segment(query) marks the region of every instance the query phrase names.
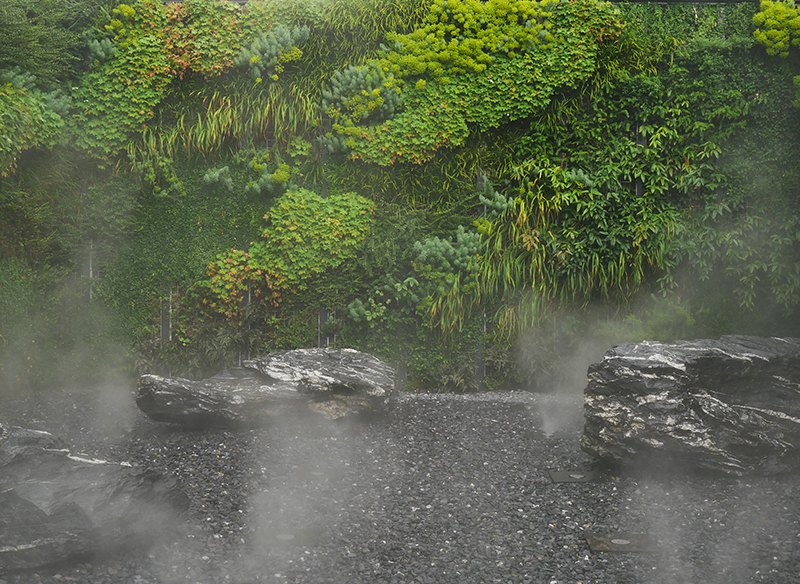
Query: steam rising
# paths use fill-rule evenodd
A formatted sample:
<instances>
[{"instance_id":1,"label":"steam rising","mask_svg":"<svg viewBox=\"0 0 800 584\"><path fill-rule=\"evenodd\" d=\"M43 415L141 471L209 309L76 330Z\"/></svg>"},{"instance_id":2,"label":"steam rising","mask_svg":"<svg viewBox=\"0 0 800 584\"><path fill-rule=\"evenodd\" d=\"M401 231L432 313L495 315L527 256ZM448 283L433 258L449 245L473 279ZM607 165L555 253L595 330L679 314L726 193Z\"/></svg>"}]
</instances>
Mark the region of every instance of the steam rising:
<instances>
[{"instance_id":1,"label":"steam rising","mask_svg":"<svg viewBox=\"0 0 800 584\"><path fill-rule=\"evenodd\" d=\"M554 318L551 322L531 330L520 339L517 355L517 367L537 392L535 425L548 437L569 431L575 431L582 427L583 413L583 392L587 382L587 370L590 364L600 360L609 346L609 332L596 323L579 326L580 330L570 330L570 324L561 324ZM625 337L615 340L620 342Z\"/></svg>"},{"instance_id":2,"label":"steam rising","mask_svg":"<svg viewBox=\"0 0 800 584\"><path fill-rule=\"evenodd\" d=\"M337 532L338 525L331 523L330 514L324 523L320 518L320 504L339 506L339 516L341 520L352 510L352 502L348 505L343 495L351 485L346 485L348 471L353 463L353 436L345 425L308 414L298 415L285 418L254 441L251 454L254 471L253 489L248 505L247 563L267 570L272 578L278 578L288 570L299 571L317 541L324 532Z\"/></svg>"}]
</instances>

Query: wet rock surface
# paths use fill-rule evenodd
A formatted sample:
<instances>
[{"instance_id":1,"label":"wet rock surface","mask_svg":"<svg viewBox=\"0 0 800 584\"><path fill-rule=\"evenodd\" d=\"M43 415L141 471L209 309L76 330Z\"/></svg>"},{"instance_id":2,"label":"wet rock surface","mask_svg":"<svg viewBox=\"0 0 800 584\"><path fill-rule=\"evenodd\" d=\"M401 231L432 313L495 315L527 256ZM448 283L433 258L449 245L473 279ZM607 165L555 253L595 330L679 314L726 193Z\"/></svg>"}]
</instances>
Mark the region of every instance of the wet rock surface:
<instances>
[{"instance_id":1,"label":"wet rock surface","mask_svg":"<svg viewBox=\"0 0 800 584\"><path fill-rule=\"evenodd\" d=\"M190 498L190 510L175 539L146 551L100 555L77 564L0 575L7 584L77 582L82 584L355 583L539 583L646 584L758 582L800 583L800 481L797 476L740 478L692 474L668 467L623 472L606 468L579 449L583 420L581 389L566 397L510 392L461 396L401 394L388 416L376 422L330 421L308 415L279 417L273 426L234 432L226 429L178 430L137 413L130 388L112 400L113 387L96 392L53 391L7 399L0 405L4 420L52 432L81 447L86 455L129 463L175 476ZM658 552L646 554L592 553L583 537L583 533L650 533L658 542ZM552 483L550 469L599 470L600 483Z\"/></svg>"},{"instance_id":2,"label":"wet rock surface","mask_svg":"<svg viewBox=\"0 0 800 584\"><path fill-rule=\"evenodd\" d=\"M618 345L606 353L603 360L590 366L588 385L585 390L586 421L581 444L584 451L611 463L637 465L653 459L741 476L754 474L769 475L796 471L800 466L800 339L726 336L718 340L679 341L672 343L648 342Z\"/></svg>"},{"instance_id":3,"label":"wet rock surface","mask_svg":"<svg viewBox=\"0 0 800 584\"><path fill-rule=\"evenodd\" d=\"M264 357L247 361L233 374L226 372L213 378L197 381L143 374L138 383L137 406L154 420L190 426L207 426L250 427L271 424L277 417L308 410L330 419L386 412L394 391L394 371L390 366L370 355L350 349L317 348L274 352Z\"/></svg>"},{"instance_id":4,"label":"wet rock surface","mask_svg":"<svg viewBox=\"0 0 800 584\"><path fill-rule=\"evenodd\" d=\"M131 466L78 456L71 452L68 445L48 432L0 424L0 570L14 570L36 568L100 552L104 553L150 547L162 535L167 533L163 528L165 519L177 520L188 507L188 499L181 490L174 476Z\"/></svg>"}]
</instances>

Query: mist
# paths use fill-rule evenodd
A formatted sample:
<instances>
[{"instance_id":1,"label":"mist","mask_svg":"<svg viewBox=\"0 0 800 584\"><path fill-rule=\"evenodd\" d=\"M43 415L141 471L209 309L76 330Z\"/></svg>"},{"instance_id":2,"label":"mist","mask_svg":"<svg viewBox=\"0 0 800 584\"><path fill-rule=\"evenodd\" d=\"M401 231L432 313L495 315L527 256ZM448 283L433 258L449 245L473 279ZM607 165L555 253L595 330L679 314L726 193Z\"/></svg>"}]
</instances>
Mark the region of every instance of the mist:
<instances>
[{"instance_id":1,"label":"mist","mask_svg":"<svg viewBox=\"0 0 800 584\"><path fill-rule=\"evenodd\" d=\"M628 475L625 491L628 501L629 519L638 532L646 532L659 541L653 573L647 584L664 584L677 581L688 584L722 584L732 582L788 582L795 569L790 562L791 555L798 543L797 522L798 518L791 490L787 491L785 483L792 478L725 478L694 475L688 468L652 468L649 477L643 472L635 472Z\"/></svg>"}]
</instances>

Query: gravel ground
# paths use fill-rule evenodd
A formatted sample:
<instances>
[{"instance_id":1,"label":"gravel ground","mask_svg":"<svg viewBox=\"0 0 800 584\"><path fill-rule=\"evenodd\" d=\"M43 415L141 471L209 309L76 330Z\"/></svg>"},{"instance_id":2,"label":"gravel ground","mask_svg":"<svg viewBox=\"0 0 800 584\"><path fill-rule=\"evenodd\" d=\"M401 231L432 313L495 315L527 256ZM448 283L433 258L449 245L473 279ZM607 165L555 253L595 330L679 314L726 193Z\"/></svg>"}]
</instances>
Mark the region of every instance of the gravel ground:
<instances>
[{"instance_id":1,"label":"gravel ground","mask_svg":"<svg viewBox=\"0 0 800 584\"><path fill-rule=\"evenodd\" d=\"M0 584L73 582L97 584L348 583L699 584L761 582L780 584L800 583L800 476L737 479L695 475L652 462L651 468L619 470L602 467L578 448L582 425L580 393L571 397L512 392L465 395L404 394L388 417L368 422L334 423L312 418L285 419L268 429L240 431L207 430L189 432L151 421L136 412L129 390L53 391L0 400L0 421L46 430L64 438L77 452L148 467L177 476L191 499L190 511L173 543L143 552L129 552L80 564L0 576ZM645 553L592 552L584 536L591 532L606 534L646 534L657 540L656 550ZM597 483L553 483L549 470L599 471Z\"/></svg>"}]
</instances>

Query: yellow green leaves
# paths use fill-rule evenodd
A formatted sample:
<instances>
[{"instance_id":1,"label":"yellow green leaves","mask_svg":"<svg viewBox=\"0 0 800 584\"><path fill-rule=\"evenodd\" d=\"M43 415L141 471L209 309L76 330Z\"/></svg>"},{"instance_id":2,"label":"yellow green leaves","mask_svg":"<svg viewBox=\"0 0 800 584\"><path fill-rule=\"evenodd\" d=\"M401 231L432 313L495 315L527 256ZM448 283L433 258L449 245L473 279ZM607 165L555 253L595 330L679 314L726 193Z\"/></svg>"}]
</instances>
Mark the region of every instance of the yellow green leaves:
<instances>
[{"instance_id":1,"label":"yellow green leaves","mask_svg":"<svg viewBox=\"0 0 800 584\"><path fill-rule=\"evenodd\" d=\"M276 196L296 188L292 181L293 175L297 174L297 168L283 162L278 162L276 168L270 161L270 155L267 150L259 155L254 156L248 165L250 169L259 174L259 177L248 182L244 192L252 192L260 194ZM274 169L270 170L267 165Z\"/></svg>"},{"instance_id":2,"label":"yellow green leaves","mask_svg":"<svg viewBox=\"0 0 800 584\"><path fill-rule=\"evenodd\" d=\"M540 32L545 31L544 12L538 3L524 0L489 0L485 3L474 0L435 0L430 9L426 26L406 35L389 33L386 38L394 44L385 56L389 69L399 78L415 77L427 73L435 79L454 74L483 72L496 54L508 54L515 51L522 53L534 47L539 41Z\"/></svg>"},{"instance_id":3,"label":"yellow green leaves","mask_svg":"<svg viewBox=\"0 0 800 584\"><path fill-rule=\"evenodd\" d=\"M754 36L759 43L765 46L768 54L785 58L789 56L790 46L800 47L800 12L793 2L781 1L761 0L761 11L754 16L753 21L758 28L753 32ZM800 108L800 76L796 76L793 81L796 87L796 95L793 105Z\"/></svg>"},{"instance_id":4,"label":"yellow green leaves","mask_svg":"<svg viewBox=\"0 0 800 584\"><path fill-rule=\"evenodd\" d=\"M775 56L788 57L790 46L800 47L800 11L794 6L794 2L789 2L765 0L761 0L761 11L753 17L754 24L758 27L753 33L757 41L766 47L768 54Z\"/></svg>"},{"instance_id":5,"label":"yellow green leaves","mask_svg":"<svg viewBox=\"0 0 800 584\"><path fill-rule=\"evenodd\" d=\"M400 91L392 74L387 74L378 61L371 61L362 67L349 66L345 69L334 73L328 89L323 90L322 108L332 122L334 131L322 139L330 152L339 152L346 149L345 140L341 137L349 135L348 127L355 129L356 124L365 125L383 121L392 117L400 103Z\"/></svg>"},{"instance_id":6,"label":"yellow green leaves","mask_svg":"<svg viewBox=\"0 0 800 584\"><path fill-rule=\"evenodd\" d=\"M280 163L278 168L271 176L272 180L277 183L282 184L288 182L291 176L291 170L288 164L284 163Z\"/></svg>"},{"instance_id":7,"label":"yellow green leaves","mask_svg":"<svg viewBox=\"0 0 800 584\"><path fill-rule=\"evenodd\" d=\"M125 4L120 4L117 8L113 10L113 13L118 13L131 20L133 20L136 13L134 9L130 6Z\"/></svg>"},{"instance_id":8,"label":"yellow green leaves","mask_svg":"<svg viewBox=\"0 0 800 584\"><path fill-rule=\"evenodd\" d=\"M540 111L559 88L576 86L595 72L598 47L603 42L612 41L619 33L618 13L608 5L594 0L539 4L522 0L436 0L432 5L428 24L406 35L395 34L386 36L394 44L372 67L393 74L395 85L403 88L402 105L379 125L357 97L350 101L350 112L325 95L324 106L333 123L327 146L333 151L347 151L351 158L386 165L399 161L426 162L439 148L458 146L472 133L484 132ZM413 85L404 83L416 77Z\"/></svg>"}]
</instances>

